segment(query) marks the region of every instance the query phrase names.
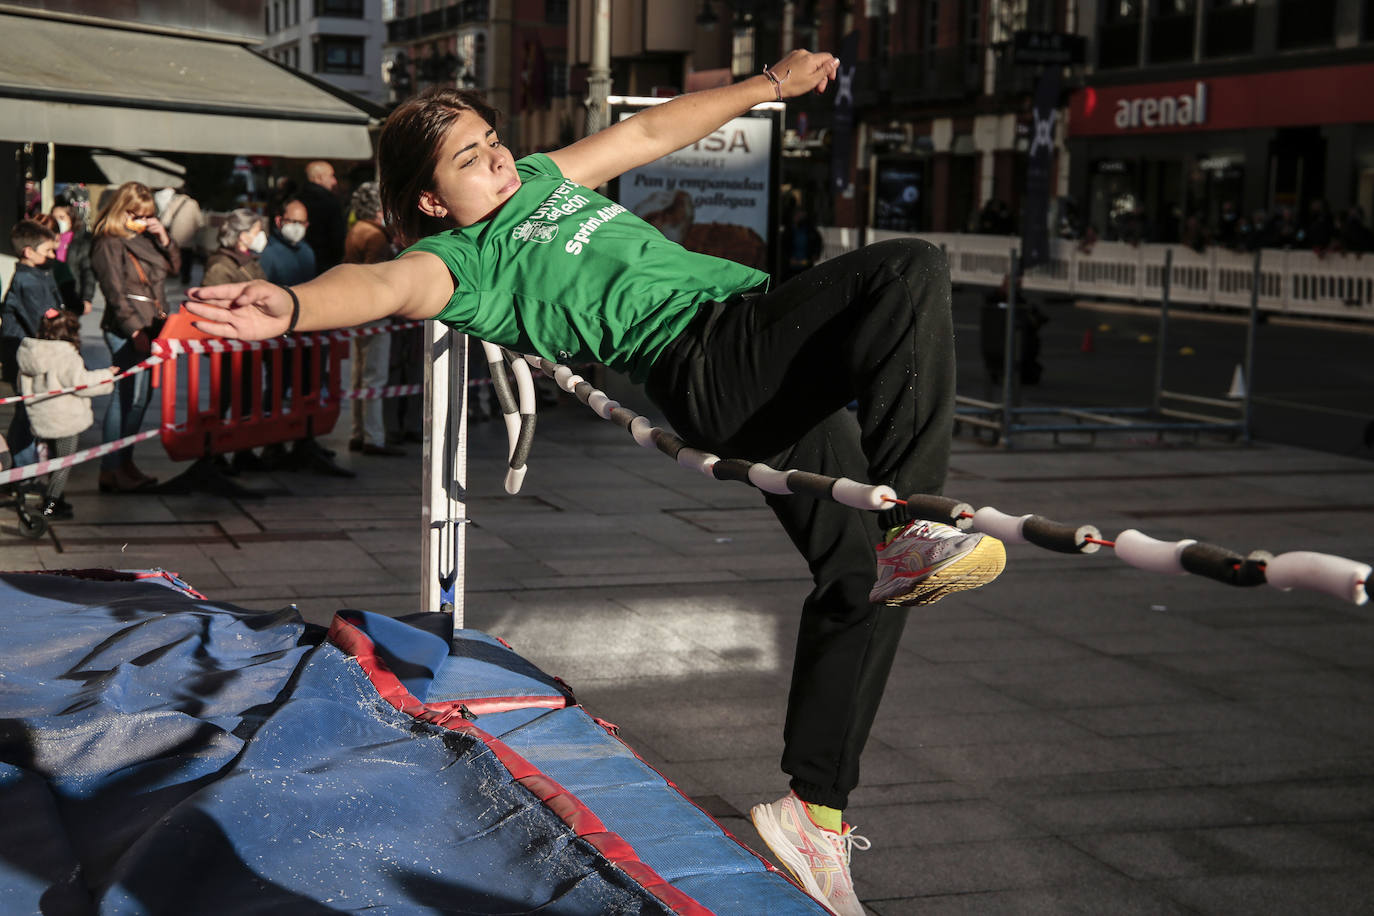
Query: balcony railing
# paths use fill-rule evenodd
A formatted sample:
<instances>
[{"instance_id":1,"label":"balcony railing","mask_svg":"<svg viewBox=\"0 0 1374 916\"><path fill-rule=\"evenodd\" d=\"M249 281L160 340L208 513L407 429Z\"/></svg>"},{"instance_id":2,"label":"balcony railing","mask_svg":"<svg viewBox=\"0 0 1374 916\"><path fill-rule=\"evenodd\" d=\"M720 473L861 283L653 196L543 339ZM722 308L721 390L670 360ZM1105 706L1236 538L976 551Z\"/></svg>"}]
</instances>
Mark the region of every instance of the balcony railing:
<instances>
[{"instance_id":1,"label":"balcony railing","mask_svg":"<svg viewBox=\"0 0 1374 916\"><path fill-rule=\"evenodd\" d=\"M463 2L432 11L392 20L387 23L387 43L400 43L418 40L468 24L484 21L489 18L489 0L461 0Z\"/></svg>"}]
</instances>

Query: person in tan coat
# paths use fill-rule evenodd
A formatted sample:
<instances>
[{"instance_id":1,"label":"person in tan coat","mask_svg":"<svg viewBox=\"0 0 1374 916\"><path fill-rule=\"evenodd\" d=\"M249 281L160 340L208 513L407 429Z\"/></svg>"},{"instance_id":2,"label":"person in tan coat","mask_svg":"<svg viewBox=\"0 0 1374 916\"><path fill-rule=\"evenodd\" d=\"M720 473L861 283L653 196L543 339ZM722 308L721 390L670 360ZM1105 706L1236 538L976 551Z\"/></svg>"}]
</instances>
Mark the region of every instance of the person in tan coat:
<instances>
[{"instance_id":1,"label":"person in tan coat","mask_svg":"<svg viewBox=\"0 0 1374 916\"><path fill-rule=\"evenodd\" d=\"M126 182L112 193L98 215L93 231L91 264L107 303L101 325L115 368L126 369L146 358L168 312L164 287L166 278L180 270L182 253L158 218L152 192L140 182ZM119 380L102 424L107 443L138 432L151 394L149 373L141 372ZM134 466L132 446L103 457L99 485L102 492L128 492L148 488L157 482Z\"/></svg>"},{"instance_id":2,"label":"person in tan coat","mask_svg":"<svg viewBox=\"0 0 1374 916\"><path fill-rule=\"evenodd\" d=\"M352 209L356 220L345 237L344 263L372 264L390 260L395 256L395 250L383 226L382 206L377 182L365 182L358 187L352 198ZM382 401L378 399L353 400L350 450L372 455L399 456L406 454L403 448L387 445ZM381 387L387 384L390 365L390 336L379 334L355 339L352 343L352 384L355 389Z\"/></svg>"}]
</instances>

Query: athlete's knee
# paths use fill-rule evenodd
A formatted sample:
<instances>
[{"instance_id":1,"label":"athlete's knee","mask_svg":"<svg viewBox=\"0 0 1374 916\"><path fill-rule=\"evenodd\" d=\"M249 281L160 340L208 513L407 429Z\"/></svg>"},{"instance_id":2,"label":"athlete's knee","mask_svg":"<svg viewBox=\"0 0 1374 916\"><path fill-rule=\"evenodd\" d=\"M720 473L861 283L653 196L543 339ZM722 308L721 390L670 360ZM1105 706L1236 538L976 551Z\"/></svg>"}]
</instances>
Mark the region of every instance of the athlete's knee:
<instances>
[{"instance_id":1,"label":"athlete's knee","mask_svg":"<svg viewBox=\"0 0 1374 916\"><path fill-rule=\"evenodd\" d=\"M942 249L922 239L914 237L902 237L882 241L870 246L874 251L874 255L898 273L905 276L913 273L924 274L931 277L948 276L948 267L946 257Z\"/></svg>"}]
</instances>

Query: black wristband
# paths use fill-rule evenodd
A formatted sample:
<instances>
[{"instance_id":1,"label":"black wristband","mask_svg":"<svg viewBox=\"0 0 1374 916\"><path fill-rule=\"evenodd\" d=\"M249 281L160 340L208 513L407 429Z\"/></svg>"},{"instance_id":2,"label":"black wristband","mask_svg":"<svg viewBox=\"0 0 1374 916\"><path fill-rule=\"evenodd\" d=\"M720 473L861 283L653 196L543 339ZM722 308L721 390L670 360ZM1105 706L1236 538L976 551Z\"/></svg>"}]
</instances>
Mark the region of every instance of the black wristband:
<instances>
[{"instance_id":1,"label":"black wristband","mask_svg":"<svg viewBox=\"0 0 1374 916\"><path fill-rule=\"evenodd\" d=\"M290 333L294 331L297 325L300 315L300 302L298 296L291 287L284 285L281 288L289 295L292 301L292 313L286 333Z\"/></svg>"}]
</instances>

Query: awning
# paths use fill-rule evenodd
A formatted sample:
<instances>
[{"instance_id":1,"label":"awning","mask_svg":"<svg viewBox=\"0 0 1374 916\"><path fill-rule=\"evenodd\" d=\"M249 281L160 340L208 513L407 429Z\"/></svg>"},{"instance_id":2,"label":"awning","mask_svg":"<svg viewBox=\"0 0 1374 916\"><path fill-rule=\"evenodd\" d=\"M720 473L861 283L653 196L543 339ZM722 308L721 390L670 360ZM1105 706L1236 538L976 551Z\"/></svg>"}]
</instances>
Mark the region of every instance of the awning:
<instances>
[{"instance_id":1,"label":"awning","mask_svg":"<svg viewBox=\"0 0 1374 916\"><path fill-rule=\"evenodd\" d=\"M131 29L0 12L0 35L4 36L5 53L0 56L0 141L51 142L81 146L222 154L367 159L372 155L368 134L369 113L236 42Z\"/></svg>"}]
</instances>

